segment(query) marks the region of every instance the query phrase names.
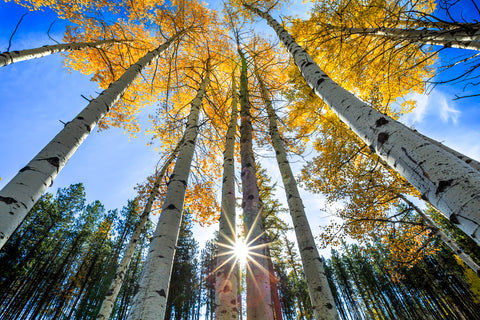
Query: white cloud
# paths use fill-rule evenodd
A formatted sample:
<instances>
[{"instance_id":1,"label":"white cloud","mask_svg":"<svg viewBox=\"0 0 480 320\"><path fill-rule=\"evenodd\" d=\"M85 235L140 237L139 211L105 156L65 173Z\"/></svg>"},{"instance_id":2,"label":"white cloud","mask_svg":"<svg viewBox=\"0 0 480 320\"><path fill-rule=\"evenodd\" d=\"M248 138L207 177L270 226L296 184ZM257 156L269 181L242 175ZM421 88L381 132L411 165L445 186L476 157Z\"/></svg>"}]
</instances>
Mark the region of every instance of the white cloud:
<instances>
[{"instance_id":1,"label":"white cloud","mask_svg":"<svg viewBox=\"0 0 480 320\"><path fill-rule=\"evenodd\" d=\"M457 109L451 97L448 96L444 93L438 90L434 90L427 94L412 93L405 98L417 101L417 107L409 114L402 116L401 121L408 125L412 125L416 126L426 121L433 122L431 121L438 122L439 121L443 123L452 123L456 125L461 114L461 111Z\"/></svg>"},{"instance_id":2,"label":"white cloud","mask_svg":"<svg viewBox=\"0 0 480 320\"><path fill-rule=\"evenodd\" d=\"M451 119L454 124L458 124L458 118L460 114L460 111L456 109L453 103L449 103L445 97L446 96L440 95L439 94L440 112L440 116L443 121L447 123L448 123L450 119Z\"/></svg>"}]
</instances>

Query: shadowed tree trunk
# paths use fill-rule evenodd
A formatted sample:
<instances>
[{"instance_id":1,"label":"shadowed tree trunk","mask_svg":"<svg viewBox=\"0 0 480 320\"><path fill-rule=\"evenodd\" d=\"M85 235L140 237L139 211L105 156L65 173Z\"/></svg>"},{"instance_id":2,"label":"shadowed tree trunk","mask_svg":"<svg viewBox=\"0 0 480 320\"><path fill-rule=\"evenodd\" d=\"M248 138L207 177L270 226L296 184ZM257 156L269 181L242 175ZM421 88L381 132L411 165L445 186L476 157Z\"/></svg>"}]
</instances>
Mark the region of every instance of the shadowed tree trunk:
<instances>
[{"instance_id":1,"label":"shadowed tree trunk","mask_svg":"<svg viewBox=\"0 0 480 320\"><path fill-rule=\"evenodd\" d=\"M273 310L270 285L270 278L268 268L268 260L266 254L266 241L262 222L259 192L256 176L255 163L252 145L252 129L249 98L248 93L247 62L241 50L238 50L241 60L240 94L241 114L241 126L240 130L241 134L240 143L241 165L241 174L243 193L243 204L242 204L247 235L246 240L249 247L250 257L247 262L247 273L246 277L247 289L247 316L249 320L254 320L273 319Z\"/></svg>"},{"instance_id":2,"label":"shadowed tree trunk","mask_svg":"<svg viewBox=\"0 0 480 320\"><path fill-rule=\"evenodd\" d=\"M216 302L215 319L220 320L225 320L238 319L237 291L238 285L238 265L235 257L232 253L232 248L235 244L236 238L235 185L235 177L234 172L235 168L234 153L237 127L238 101L237 91L234 72L232 74L232 112L230 122L226 135L226 141L224 155L224 168L222 190L222 195L221 214L219 220L219 238L217 262L215 297Z\"/></svg>"}]
</instances>

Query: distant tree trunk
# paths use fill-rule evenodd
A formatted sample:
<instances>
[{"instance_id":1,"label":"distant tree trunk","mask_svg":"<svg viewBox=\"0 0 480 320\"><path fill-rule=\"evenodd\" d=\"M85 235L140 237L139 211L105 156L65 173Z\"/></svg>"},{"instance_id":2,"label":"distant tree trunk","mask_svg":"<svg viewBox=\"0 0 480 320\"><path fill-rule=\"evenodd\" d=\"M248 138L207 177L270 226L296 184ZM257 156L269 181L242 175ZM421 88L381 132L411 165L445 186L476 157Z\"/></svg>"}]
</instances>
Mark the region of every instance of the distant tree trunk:
<instances>
[{"instance_id":1,"label":"distant tree trunk","mask_svg":"<svg viewBox=\"0 0 480 320\"><path fill-rule=\"evenodd\" d=\"M460 259L478 275L480 276L480 266L477 264L458 246L456 242L451 239L446 233L442 231L438 225L419 208L415 204L410 201L403 195L399 194L398 196L409 206L415 210L426 224L433 232L436 236L442 240Z\"/></svg>"},{"instance_id":2,"label":"distant tree trunk","mask_svg":"<svg viewBox=\"0 0 480 320\"><path fill-rule=\"evenodd\" d=\"M98 122L119 99L144 68L184 34L185 30L177 33L156 49L149 52L136 63L129 67L125 73L105 90L71 121L65 125L64 129L39 152L0 192L0 249L23 220L28 212L43 193L50 185L69 159L90 133Z\"/></svg>"},{"instance_id":3,"label":"distant tree trunk","mask_svg":"<svg viewBox=\"0 0 480 320\"><path fill-rule=\"evenodd\" d=\"M237 290L238 292L238 265L235 257L232 253L232 248L235 244L236 237L235 186L235 177L234 172L235 168L234 153L237 127L238 109L238 102L237 91L234 72L232 74L232 107L230 123L226 135L226 141L224 155L224 166L222 190L222 195L221 212L219 220L219 243L218 247L216 281L215 296L216 306L215 319L220 320L225 320L238 319Z\"/></svg>"},{"instance_id":4,"label":"distant tree trunk","mask_svg":"<svg viewBox=\"0 0 480 320\"><path fill-rule=\"evenodd\" d=\"M351 128L367 145L420 192L423 198L436 207L456 225L480 244L480 177L480 173L444 149L426 140L399 122L377 111L341 87L332 80L322 71L305 50L300 47L283 27L268 14L246 4L245 7L267 20L268 24L273 28L284 45L293 57L295 62L308 84L320 98L322 98L347 126Z\"/></svg>"},{"instance_id":5,"label":"distant tree trunk","mask_svg":"<svg viewBox=\"0 0 480 320\"><path fill-rule=\"evenodd\" d=\"M108 44L123 42L118 40L112 39L107 40L102 40L94 42L69 43L65 43L53 45L47 45L42 47L17 51L7 51L0 54L0 67L4 66L18 62L42 57L60 52L69 51L79 50L89 48L99 48Z\"/></svg>"},{"instance_id":6,"label":"distant tree trunk","mask_svg":"<svg viewBox=\"0 0 480 320\"><path fill-rule=\"evenodd\" d=\"M268 268L270 276L270 282L272 299L272 303L274 307L274 320L283 320L281 304L278 292L278 288L277 286L278 280L275 275L275 271L273 266L272 259L269 248L267 247L268 264Z\"/></svg>"},{"instance_id":7,"label":"distant tree trunk","mask_svg":"<svg viewBox=\"0 0 480 320\"><path fill-rule=\"evenodd\" d=\"M480 51L480 29L478 29L473 32L468 32L461 30L450 30L446 31L440 30L418 30L410 29L388 28L383 27L379 28L354 28L338 27L340 30L350 34L369 35L389 38L401 41L409 41L426 44L448 47ZM337 27L332 27L336 29Z\"/></svg>"},{"instance_id":8,"label":"distant tree trunk","mask_svg":"<svg viewBox=\"0 0 480 320\"><path fill-rule=\"evenodd\" d=\"M109 319L119 292L133 256L138 241L147 221L154 202L158 194L161 183L165 176L166 172L178 153L180 147L183 143L184 139L182 138L167 160L159 173L157 174L155 182L149 198L141 215L139 220L136 225L126 250L119 266L118 267L112 282L106 294L97 317L98 320L107 320Z\"/></svg>"},{"instance_id":9,"label":"distant tree trunk","mask_svg":"<svg viewBox=\"0 0 480 320\"><path fill-rule=\"evenodd\" d=\"M339 319L332 294L325 273L322 261L318 253L315 243L304 208L303 202L300 196L295 178L290 166L280 133L277 124L276 115L266 86L255 65L255 72L260 88L262 98L266 107L269 121L269 130L281 175L290 212L301 257L306 280L314 313L316 319Z\"/></svg>"},{"instance_id":10,"label":"distant tree trunk","mask_svg":"<svg viewBox=\"0 0 480 320\"><path fill-rule=\"evenodd\" d=\"M203 98L206 91L210 76L209 60L207 60L206 72L195 97L191 103L191 109L184 135L185 139L182 145L172 174L170 178L165 199L155 233L152 239L140 282L127 318L129 320L156 320L164 318L168 291L176 245L182 218L185 194L198 132L198 120Z\"/></svg>"},{"instance_id":11,"label":"distant tree trunk","mask_svg":"<svg viewBox=\"0 0 480 320\"><path fill-rule=\"evenodd\" d=\"M262 221L260 204L259 191L256 176L255 163L252 146L252 129L249 98L248 93L247 62L242 52L238 50L241 57L240 95L241 113L241 126L240 130L241 134L240 143L241 165L241 173L243 193L243 206L244 219L247 231L246 241L248 242L251 254L250 258L247 262L247 273L246 277L247 287L247 319L254 320L273 319L273 311L270 284L270 279L268 269L268 260L266 256L266 243Z\"/></svg>"}]
</instances>

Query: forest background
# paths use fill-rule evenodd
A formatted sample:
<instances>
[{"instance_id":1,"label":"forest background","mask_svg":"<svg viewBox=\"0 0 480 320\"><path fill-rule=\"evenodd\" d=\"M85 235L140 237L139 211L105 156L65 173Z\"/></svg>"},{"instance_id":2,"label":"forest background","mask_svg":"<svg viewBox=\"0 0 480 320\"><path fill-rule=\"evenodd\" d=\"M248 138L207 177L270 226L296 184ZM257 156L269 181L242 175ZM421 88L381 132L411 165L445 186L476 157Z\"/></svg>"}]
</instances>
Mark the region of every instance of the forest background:
<instances>
[{"instance_id":1,"label":"forest background","mask_svg":"<svg viewBox=\"0 0 480 320\"><path fill-rule=\"evenodd\" d=\"M30 60L2 68L0 75L1 86L0 119L0 150L15 150L0 158L0 189L63 127L62 122L67 122L86 106L86 98L96 97L100 91L95 83L90 81L90 76L74 71L70 73L63 65L63 57L58 54L45 57L40 60ZM93 132L75 154L50 188L51 192L78 182L84 182L88 202L101 198L107 209L119 208L126 204L126 200L136 197L135 186L151 174L158 160L155 148L145 146L151 137L145 134L144 130L149 128L148 113L155 109L148 107L138 116L142 130L134 139L120 129L114 128L101 132ZM471 95L476 86L465 87L465 83L451 83L430 88L426 94L412 94L408 97L417 101L417 109L399 118L403 123L414 127L422 133L447 145L475 159L480 159L480 119L479 96L455 100L456 95ZM47 9L31 12L13 2L0 3L0 51L5 51L11 43L10 50L31 48L54 43L49 37L61 41L67 23L58 19L56 14ZM328 214L322 211L326 207L322 195L315 195L301 190L312 229L317 234L320 225L327 225L330 221ZM271 149L257 149L258 158L274 181L281 181L277 166L271 165L274 155ZM475 12L472 1L466 0L456 5L454 15L470 21L476 18L468 16ZM285 14L307 18L310 4L296 2L283 10ZM219 226L215 224L208 227L194 227L194 237L203 244ZM449 48L440 52L439 61L447 62L465 53L460 49ZM255 30L270 34L270 30L263 22L255 25ZM298 174L305 160L297 156L294 170ZM460 70L442 72L443 80L452 77ZM277 189L277 197L286 204L283 191ZM217 8L221 5L216 1L209 1L211 6ZM27 11L17 30L13 33L18 22ZM314 154L307 152L307 159ZM328 255L329 249L321 252ZM290 221L286 213L283 218Z\"/></svg>"}]
</instances>

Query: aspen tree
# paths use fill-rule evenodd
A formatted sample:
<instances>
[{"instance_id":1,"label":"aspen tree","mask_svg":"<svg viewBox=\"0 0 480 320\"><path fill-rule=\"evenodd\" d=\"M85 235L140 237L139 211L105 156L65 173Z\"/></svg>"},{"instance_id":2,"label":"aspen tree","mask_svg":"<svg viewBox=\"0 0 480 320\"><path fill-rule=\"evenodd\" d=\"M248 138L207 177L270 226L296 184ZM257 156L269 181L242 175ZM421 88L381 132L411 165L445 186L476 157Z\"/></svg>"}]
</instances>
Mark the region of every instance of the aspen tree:
<instances>
[{"instance_id":1,"label":"aspen tree","mask_svg":"<svg viewBox=\"0 0 480 320\"><path fill-rule=\"evenodd\" d=\"M395 28L388 28L384 27L376 28L353 28L341 27L340 30L348 34L371 35L371 36L391 38L399 41L414 42L425 44L464 49L480 51L480 29L472 33L461 30L452 30L448 31L438 30L419 30ZM337 29L337 26L332 28Z\"/></svg>"},{"instance_id":2,"label":"aspen tree","mask_svg":"<svg viewBox=\"0 0 480 320\"><path fill-rule=\"evenodd\" d=\"M320 98L322 98L347 126L351 129L376 153L420 192L423 198L436 207L455 224L474 239L478 243L480 243L480 213L478 209L480 205L480 173L450 153L426 140L399 122L379 112L338 85L325 74L305 51L299 46L285 29L267 13L255 8L248 4L243 4L246 8L264 18L275 31L277 35L292 56L297 66L308 84Z\"/></svg>"},{"instance_id":3,"label":"aspen tree","mask_svg":"<svg viewBox=\"0 0 480 320\"><path fill-rule=\"evenodd\" d=\"M216 304L215 319L238 319L239 312L237 303L238 273L238 265L236 257L232 255L231 247L235 244L236 237L235 186L235 174L234 176L235 164L234 153L236 137L238 112L238 97L234 71L232 74L232 88L231 117L226 136L224 155L221 213L219 220L219 238L217 262L215 297Z\"/></svg>"},{"instance_id":4,"label":"aspen tree","mask_svg":"<svg viewBox=\"0 0 480 320\"><path fill-rule=\"evenodd\" d=\"M48 45L41 47L32 49L28 49L17 51L9 51L0 53L0 67L4 66L18 62L42 57L60 52L79 50L87 48L100 48L108 44L122 42L118 40L112 39L103 40L92 42L70 43L65 43L53 45Z\"/></svg>"},{"instance_id":5,"label":"aspen tree","mask_svg":"<svg viewBox=\"0 0 480 320\"><path fill-rule=\"evenodd\" d=\"M0 192L0 248L2 247L14 231L23 220L36 201L51 184L60 171L97 124L127 89L130 84L140 75L141 71L173 43L185 35L186 29L178 32L154 50L149 52L136 63L129 67L122 76L105 90L72 120L66 124L63 130L59 133L24 167L17 174Z\"/></svg>"},{"instance_id":6,"label":"aspen tree","mask_svg":"<svg viewBox=\"0 0 480 320\"><path fill-rule=\"evenodd\" d=\"M262 224L260 201L255 169L255 163L252 146L252 129L249 98L248 93L247 63L243 53L239 48L238 52L241 58L240 95L241 114L240 141L241 167L241 172L243 195L243 211L247 234L246 240L249 247L250 254L250 258L247 262L247 273L246 277L247 287L247 315L249 320L273 319L273 309L271 296L270 279L268 268L268 262L266 248L267 245Z\"/></svg>"},{"instance_id":7,"label":"aspen tree","mask_svg":"<svg viewBox=\"0 0 480 320\"><path fill-rule=\"evenodd\" d=\"M276 115L266 86L255 65L255 74L260 87L261 95L267 111L269 123L269 130L277 161L280 171L291 216L300 253L314 313L316 319L339 319L332 294L325 273L322 261L318 253L315 242L304 208L303 202L300 196L295 178L290 166L280 133L277 124Z\"/></svg>"},{"instance_id":8,"label":"aspen tree","mask_svg":"<svg viewBox=\"0 0 480 320\"><path fill-rule=\"evenodd\" d=\"M129 320L156 320L164 318L170 279L176 244L182 218L185 193L199 129L198 121L203 98L210 80L210 62L208 58L206 65L206 71L196 95L191 104L191 109L184 135L184 141L180 149L178 157L167 187L167 192L155 233L151 242L140 282L127 318Z\"/></svg>"},{"instance_id":9,"label":"aspen tree","mask_svg":"<svg viewBox=\"0 0 480 320\"><path fill-rule=\"evenodd\" d=\"M161 184L169 167L174 160L180 148L183 143L184 139L182 138L165 163L160 171L156 176L155 182L147 202L139 220L136 225L123 257L118 267L112 282L106 294L97 317L98 320L107 320L109 319L119 292L133 256L139 239L143 231L155 200L158 195Z\"/></svg>"}]
</instances>

